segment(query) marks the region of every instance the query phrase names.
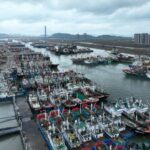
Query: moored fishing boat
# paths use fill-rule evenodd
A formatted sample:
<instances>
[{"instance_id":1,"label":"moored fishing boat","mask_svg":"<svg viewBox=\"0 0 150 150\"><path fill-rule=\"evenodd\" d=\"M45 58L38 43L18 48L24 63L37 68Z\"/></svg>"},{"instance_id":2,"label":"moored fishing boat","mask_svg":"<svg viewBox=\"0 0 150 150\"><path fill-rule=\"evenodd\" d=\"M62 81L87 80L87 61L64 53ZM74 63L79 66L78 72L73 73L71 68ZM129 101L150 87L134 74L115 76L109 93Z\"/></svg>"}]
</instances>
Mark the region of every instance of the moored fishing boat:
<instances>
[{"instance_id":1,"label":"moored fishing boat","mask_svg":"<svg viewBox=\"0 0 150 150\"><path fill-rule=\"evenodd\" d=\"M67 145L66 147L65 142L61 133L55 129L56 130L55 132L53 128L52 130L49 134L51 135L49 136L48 136L52 144L51 143L53 150L68 150Z\"/></svg>"},{"instance_id":2,"label":"moored fishing boat","mask_svg":"<svg viewBox=\"0 0 150 150\"><path fill-rule=\"evenodd\" d=\"M45 138L47 144L49 148L49 149L58 150L68 150L67 145L66 147L65 142L62 135L59 131L55 126L54 123L51 123L49 122L47 113L41 113L43 114L38 114L37 117L37 122L38 120L39 127L41 131L41 132Z\"/></svg>"},{"instance_id":3,"label":"moored fishing boat","mask_svg":"<svg viewBox=\"0 0 150 150\"><path fill-rule=\"evenodd\" d=\"M94 103L99 102L103 100L107 99L108 96L110 96L105 93L99 92L95 89L91 90L93 89L87 88L81 88L77 89L75 92L74 90L73 96L77 101L77 102L81 104L84 103Z\"/></svg>"},{"instance_id":4,"label":"moored fishing boat","mask_svg":"<svg viewBox=\"0 0 150 150\"><path fill-rule=\"evenodd\" d=\"M116 48L114 48L109 52L114 55L118 55L119 54L119 50Z\"/></svg>"},{"instance_id":5,"label":"moored fishing boat","mask_svg":"<svg viewBox=\"0 0 150 150\"><path fill-rule=\"evenodd\" d=\"M96 140L97 140L103 137L103 129L99 122L98 118L96 116L92 115L91 115L90 119L86 121L87 131L88 129L91 133L93 139L94 138Z\"/></svg>"},{"instance_id":6,"label":"moored fishing boat","mask_svg":"<svg viewBox=\"0 0 150 150\"><path fill-rule=\"evenodd\" d=\"M51 51L58 55L69 55L74 54L85 53L89 53L94 51L88 48L79 48L75 45L71 44L70 45L66 44L68 45L61 45L57 48L52 50L54 51Z\"/></svg>"},{"instance_id":7,"label":"moored fishing boat","mask_svg":"<svg viewBox=\"0 0 150 150\"><path fill-rule=\"evenodd\" d=\"M68 148L73 150L74 149L80 149L81 141L79 134L77 134L77 133L74 129L70 124L68 120L68 119L65 121L64 121L62 126L61 127L62 130L60 131L63 131L63 135L66 141Z\"/></svg>"},{"instance_id":8,"label":"moored fishing boat","mask_svg":"<svg viewBox=\"0 0 150 150\"><path fill-rule=\"evenodd\" d=\"M73 63L83 65L92 66L103 65L101 64L105 65L111 63L111 59L102 57L100 56L88 56L88 57L74 58L72 59Z\"/></svg>"},{"instance_id":9,"label":"moored fishing boat","mask_svg":"<svg viewBox=\"0 0 150 150\"><path fill-rule=\"evenodd\" d=\"M31 86L28 80L24 78L22 81L22 85L25 90L28 91L30 90Z\"/></svg>"},{"instance_id":10,"label":"moored fishing boat","mask_svg":"<svg viewBox=\"0 0 150 150\"><path fill-rule=\"evenodd\" d=\"M41 89L37 91L37 94L39 101L47 101L48 97L46 91L45 93L44 89Z\"/></svg>"},{"instance_id":11,"label":"moored fishing boat","mask_svg":"<svg viewBox=\"0 0 150 150\"><path fill-rule=\"evenodd\" d=\"M150 79L150 61L146 62L148 61L135 61L133 64L129 65L129 67L125 69L123 69L123 71L126 75L130 75L134 76L141 77L145 78Z\"/></svg>"},{"instance_id":12,"label":"moored fishing boat","mask_svg":"<svg viewBox=\"0 0 150 150\"><path fill-rule=\"evenodd\" d=\"M128 55L120 53L120 54L117 55L117 57L119 61L119 62L124 63L133 63L135 60L135 56Z\"/></svg>"},{"instance_id":13,"label":"moored fishing boat","mask_svg":"<svg viewBox=\"0 0 150 150\"><path fill-rule=\"evenodd\" d=\"M83 121L77 120L76 119L74 124L75 125L73 125L76 131L77 131L81 138L82 142L83 143L90 142L92 139L92 134L90 130L87 128L91 128L88 126L87 127L87 123Z\"/></svg>"},{"instance_id":14,"label":"moored fishing boat","mask_svg":"<svg viewBox=\"0 0 150 150\"><path fill-rule=\"evenodd\" d=\"M119 137L120 131L119 133L119 128L114 125L112 124L114 123L112 123L108 125L104 130L105 135L113 139L114 138L115 138Z\"/></svg>"},{"instance_id":15,"label":"moored fishing boat","mask_svg":"<svg viewBox=\"0 0 150 150\"><path fill-rule=\"evenodd\" d=\"M109 148L103 141L99 141L97 142L96 142L94 146L95 148L95 150L100 150L98 149L103 150L108 150Z\"/></svg>"},{"instance_id":16,"label":"moored fishing boat","mask_svg":"<svg viewBox=\"0 0 150 150\"><path fill-rule=\"evenodd\" d=\"M130 114L130 116L126 114L126 116L128 120L124 122L127 124L126 125L137 133L140 134L150 134L150 120L148 119L143 118L145 117L141 117L141 115L135 113L135 117L134 115L131 116Z\"/></svg>"},{"instance_id":17,"label":"moored fishing boat","mask_svg":"<svg viewBox=\"0 0 150 150\"><path fill-rule=\"evenodd\" d=\"M38 112L40 111L41 107L39 102L38 99L37 95L36 95L32 93L33 94L29 94L28 99L30 106L33 112L39 113Z\"/></svg>"}]
</instances>

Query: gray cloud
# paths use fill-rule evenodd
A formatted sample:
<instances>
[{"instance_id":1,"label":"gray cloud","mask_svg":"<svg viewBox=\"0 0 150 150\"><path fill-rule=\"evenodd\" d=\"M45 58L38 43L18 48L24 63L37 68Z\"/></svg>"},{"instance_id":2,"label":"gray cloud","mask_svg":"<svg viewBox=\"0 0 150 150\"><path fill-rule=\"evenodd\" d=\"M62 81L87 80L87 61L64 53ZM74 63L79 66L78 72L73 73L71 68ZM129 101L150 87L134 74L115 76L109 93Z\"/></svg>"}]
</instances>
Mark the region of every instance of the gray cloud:
<instances>
[{"instance_id":1,"label":"gray cloud","mask_svg":"<svg viewBox=\"0 0 150 150\"><path fill-rule=\"evenodd\" d=\"M110 14L118 10L119 9L124 8L128 8L137 7L143 5L148 2L150 1L148 0L92 0L77 0L73 1L69 0L55 0L55 3L51 3L57 10L57 8L62 9L74 9L78 10L82 12L83 11L99 14Z\"/></svg>"},{"instance_id":2,"label":"gray cloud","mask_svg":"<svg viewBox=\"0 0 150 150\"><path fill-rule=\"evenodd\" d=\"M46 24L50 28L49 33L60 32L69 32L73 33L84 32L96 34L106 34L104 33L130 35L136 32L150 32L150 29L146 28L143 28L144 24L149 27L150 23L150 4L149 0L88 0L29 0L0 0L0 29L4 32L19 32L28 34L31 33L36 34L40 34L42 26Z\"/></svg>"}]
</instances>

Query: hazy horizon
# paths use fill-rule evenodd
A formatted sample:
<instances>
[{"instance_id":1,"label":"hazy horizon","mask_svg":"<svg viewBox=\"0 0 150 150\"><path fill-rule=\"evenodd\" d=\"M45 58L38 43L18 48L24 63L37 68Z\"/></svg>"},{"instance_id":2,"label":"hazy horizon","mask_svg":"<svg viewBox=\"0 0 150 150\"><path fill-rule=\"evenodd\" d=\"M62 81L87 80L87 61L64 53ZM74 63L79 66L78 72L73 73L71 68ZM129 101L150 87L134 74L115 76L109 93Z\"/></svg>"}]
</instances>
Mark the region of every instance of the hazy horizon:
<instances>
[{"instance_id":1,"label":"hazy horizon","mask_svg":"<svg viewBox=\"0 0 150 150\"><path fill-rule=\"evenodd\" d=\"M146 32L150 33L150 29L148 28L150 25L150 0L128 0L124 1L116 0L93 0L95 1L87 0L82 0L82 2L79 0L74 1L72 0L26 0L0 0L0 33L12 34L31 35L42 35L44 32L44 26L47 25L47 34L51 35L55 33L60 33L81 34L85 33L93 35L112 35L133 36L134 33L142 32Z\"/></svg>"}]
</instances>

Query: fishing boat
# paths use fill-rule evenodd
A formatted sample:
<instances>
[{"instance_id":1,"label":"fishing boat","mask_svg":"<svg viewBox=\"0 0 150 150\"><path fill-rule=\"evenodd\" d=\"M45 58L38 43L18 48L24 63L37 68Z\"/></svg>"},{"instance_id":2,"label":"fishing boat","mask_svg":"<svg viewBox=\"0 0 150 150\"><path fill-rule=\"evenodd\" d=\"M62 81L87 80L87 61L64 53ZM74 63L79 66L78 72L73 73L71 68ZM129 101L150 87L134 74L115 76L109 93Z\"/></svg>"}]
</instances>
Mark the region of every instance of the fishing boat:
<instances>
[{"instance_id":1,"label":"fishing boat","mask_svg":"<svg viewBox=\"0 0 150 150\"><path fill-rule=\"evenodd\" d=\"M135 107L137 108L137 112L142 113L148 112L148 108L149 109L147 104L144 104L142 100L143 99L135 99L134 102Z\"/></svg>"},{"instance_id":2,"label":"fishing boat","mask_svg":"<svg viewBox=\"0 0 150 150\"><path fill-rule=\"evenodd\" d=\"M44 89L40 89L42 90L38 90L37 93L37 94L39 101L47 101L48 97L46 91L45 93Z\"/></svg>"},{"instance_id":3,"label":"fishing boat","mask_svg":"<svg viewBox=\"0 0 150 150\"><path fill-rule=\"evenodd\" d=\"M131 98L126 98L123 102L122 100L122 105L126 108L122 114L124 114L124 112L130 115L134 114L137 110L137 108L135 104L135 98L133 97L129 97Z\"/></svg>"},{"instance_id":4,"label":"fishing boat","mask_svg":"<svg viewBox=\"0 0 150 150\"><path fill-rule=\"evenodd\" d=\"M122 113L121 116L117 114L118 115L112 114L107 114L106 117L109 121L113 123L113 126L116 126L120 133L125 131L126 129L126 127L122 118Z\"/></svg>"},{"instance_id":5,"label":"fishing boat","mask_svg":"<svg viewBox=\"0 0 150 150\"><path fill-rule=\"evenodd\" d=\"M113 139L114 138L120 137L119 136L120 132L119 131L118 126L117 128L114 124L113 126L113 123L112 123L108 125L109 126L105 128L104 131L104 132L106 135L107 136Z\"/></svg>"},{"instance_id":6,"label":"fishing boat","mask_svg":"<svg viewBox=\"0 0 150 150\"><path fill-rule=\"evenodd\" d=\"M120 53L120 54L117 55L117 57L119 61L119 62L124 63L133 63L135 60L135 56L128 55Z\"/></svg>"},{"instance_id":7,"label":"fishing boat","mask_svg":"<svg viewBox=\"0 0 150 150\"><path fill-rule=\"evenodd\" d=\"M41 108L40 103L39 103L37 95L36 95L32 93L30 95L29 93L28 100L29 104L32 110L33 111L37 113L38 113Z\"/></svg>"},{"instance_id":8,"label":"fishing boat","mask_svg":"<svg viewBox=\"0 0 150 150\"><path fill-rule=\"evenodd\" d=\"M51 111L50 110L48 117L50 123L51 121L52 125L54 123L57 127L58 128L60 129L60 126L63 120L61 116L61 114L60 109L55 109Z\"/></svg>"},{"instance_id":9,"label":"fishing boat","mask_svg":"<svg viewBox=\"0 0 150 150\"><path fill-rule=\"evenodd\" d=\"M80 149L81 141L80 137L78 133L76 131L70 124L68 120L68 118L65 122L64 120L62 127L61 126L63 133L63 135L66 141L67 145L69 149Z\"/></svg>"},{"instance_id":10,"label":"fishing boat","mask_svg":"<svg viewBox=\"0 0 150 150\"><path fill-rule=\"evenodd\" d=\"M90 130L88 129L90 128L87 124L86 122L82 121L80 121L80 118L79 120L75 120L75 121L74 125L73 125L75 129L78 133L80 136L83 143L88 142L90 142L92 139L92 134Z\"/></svg>"},{"instance_id":11,"label":"fishing boat","mask_svg":"<svg viewBox=\"0 0 150 150\"><path fill-rule=\"evenodd\" d=\"M114 55L118 55L119 53L118 49L116 48L114 48L109 52Z\"/></svg>"},{"instance_id":12,"label":"fishing boat","mask_svg":"<svg viewBox=\"0 0 150 150\"><path fill-rule=\"evenodd\" d=\"M86 121L87 131L88 129L91 133L93 138L97 140L98 139L102 138L104 136L103 133L103 129L99 122L99 120L97 119L98 118L93 115L92 115L89 117L91 118Z\"/></svg>"},{"instance_id":13,"label":"fishing boat","mask_svg":"<svg viewBox=\"0 0 150 150\"><path fill-rule=\"evenodd\" d=\"M53 125L52 130L51 132L50 130L48 136L52 146L53 150L68 150L67 145L66 147L64 139L62 135L59 131L54 128L54 127Z\"/></svg>"},{"instance_id":14,"label":"fishing boat","mask_svg":"<svg viewBox=\"0 0 150 150\"><path fill-rule=\"evenodd\" d=\"M22 81L22 85L24 89L28 91L29 89L30 91L31 86L29 82L25 77Z\"/></svg>"},{"instance_id":15,"label":"fishing boat","mask_svg":"<svg viewBox=\"0 0 150 150\"><path fill-rule=\"evenodd\" d=\"M145 118L144 116L142 117L143 116L139 114L139 111L138 113L136 112L132 114L129 115L128 113L124 112L123 115L126 119L125 118L124 122L126 125L128 127L136 132L136 133L141 134L150 134L150 120Z\"/></svg>"},{"instance_id":16,"label":"fishing boat","mask_svg":"<svg viewBox=\"0 0 150 150\"><path fill-rule=\"evenodd\" d=\"M137 111L136 113L137 117L136 119L142 124L146 125L147 126L142 128L144 129L141 129L145 132L143 133L150 134L150 115L149 111L141 113Z\"/></svg>"},{"instance_id":17,"label":"fishing boat","mask_svg":"<svg viewBox=\"0 0 150 150\"><path fill-rule=\"evenodd\" d=\"M52 52L55 52L55 54L60 55L68 55L82 53L89 53L94 51L88 48L80 48L80 49L76 47L78 46L74 45L70 44L72 45L61 45L56 49Z\"/></svg>"},{"instance_id":18,"label":"fishing boat","mask_svg":"<svg viewBox=\"0 0 150 150\"><path fill-rule=\"evenodd\" d=\"M43 78L40 76L35 76L35 80L37 84L43 84Z\"/></svg>"},{"instance_id":19,"label":"fishing boat","mask_svg":"<svg viewBox=\"0 0 150 150\"><path fill-rule=\"evenodd\" d=\"M75 108L77 106L77 102L76 101L72 101L66 100L68 101L63 102L64 107L68 109Z\"/></svg>"},{"instance_id":20,"label":"fishing boat","mask_svg":"<svg viewBox=\"0 0 150 150\"><path fill-rule=\"evenodd\" d=\"M126 112L126 107L123 105L119 104L119 101L118 101L114 104L116 105L109 105L111 104L105 105L104 106L105 111L111 115L111 116L116 117L114 116L121 117L122 114L125 110Z\"/></svg>"},{"instance_id":21,"label":"fishing boat","mask_svg":"<svg viewBox=\"0 0 150 150\"><path fill-rule=\"evenodd\" d=\"M32 89L36 89L37 87L36 88L36 83L34 79L35 78L30 78L29 80L29 84L30 84Z\"/></svg>"},{"instance_id":22,"label":"fishing boat","mask_svg":"<svg viewBox=\"0 0 150 150\"><path fill-rule=\"evenodd\" d=\"M109 148L103 141L99 141L97 142L96 142L94 146L95 150L109 150Z\"/></svg>"},{"instance_id":23,"label":"fishing boat","mask_svg":"<svg viewBox=\"0 0 150 150\"><path fill-rule=\"evenodd\" d=\"M108 95L104 93L98 92L94 89L91 89L87 87L85 88L80 88L75 91L74 90L73 96L77 101L79 104L86 103L96 103L106 99L108 96Z\"/></svg>"},{"instance_id":24,"label":"fishing boat","mask_svg":"<svg viewBox=\"0 0 150 150\"><path fill-rule=\"evenodd\" d=\"M128 66L130 67L123 69L123 71L126 75L130 75L134 76L141 77L145 78L150 79L150 61L147 62L143 61L136 61L132 64Z\"/></svg>"},{"instance_id":25,"label":"fishing boat","mask_svg":"<svg viewBox=\"0 0 150 150\"><path fill-rule=\"evenodd\" d=\"M47 114L48 113L41 113L43 114L38 114L36 118L37 118L38 124L42 134L45 138L45 140L49 148L49 149L58 150L68 150L67 145L66 147L64 139L62 135L59 131L55 126L54 123L50 123L48 119L49 118Z\"/></svg>"},{"instance_id":26,"label":"fishing boat","mask_svg":"<svg viewBox=\"0 0 150 150\"><path fill-rule=\"evenodd\" d=\"M61 105L66 103L66 101L69 101L68 97L68 93L65 89L61 88L63 89L54 89L53 91L49 96L50 100L52 103L53 104L58 107L61 106Z\"/></svg>"},{"instance_id":27,"label":"fishing boat","mask_svg":"<svg viewBox=\"0 0 150 150\"><path fill-rule=\"evenodd\" d=\"M95 66L103 64L103 65L111 63L110 60L110 59L99 56L88 56L88 57L74 58L72 59L73 63L83 65L91 66Z\"/></svg>"},{"instance_id":28,"label":"fishing boat","mask_svg":"<svg viewBox=\"0 0 150 150\"><path fill-rule=\"evenodd\" d=\"M150 66L148 66L147 69L146 75L149 80L150 78Z\"/></svg>"},{"instance_id":29,"label":"fishing boat","mask_svg":"<svg viewBox=\"0 0 150 150\"><path fill-rule=\"evenodd\" d=\"M0 101L4 101L7 100L8 96L7 92L4 92L0 91Z\"/></svg>"},{"instance_id":30,"label":"fishing boat","mask_svg":"<svg viewBox=\"0 0 150 150\"><path fill-rule=\"evenodd\" d=\"M10 101L8 100L13 100L13 96L14 97L16 93L15 94L16 90L13 92L14 91L10 91L11 89L9 91L9 88L7 82L3 79L5 78L1 79L0 78L1 83L0 81L0 101L8 101L6 100Z\"/></svg>"}]
</instances>

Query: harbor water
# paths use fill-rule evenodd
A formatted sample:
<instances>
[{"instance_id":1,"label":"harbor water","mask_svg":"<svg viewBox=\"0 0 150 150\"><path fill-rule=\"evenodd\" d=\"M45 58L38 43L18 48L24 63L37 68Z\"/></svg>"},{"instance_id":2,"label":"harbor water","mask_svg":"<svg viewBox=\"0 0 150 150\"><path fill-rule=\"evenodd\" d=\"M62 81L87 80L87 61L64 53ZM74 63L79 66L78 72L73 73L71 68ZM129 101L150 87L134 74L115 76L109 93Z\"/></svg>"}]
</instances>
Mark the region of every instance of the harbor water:
<instances>
[{"instance_id":1,"label":"harbor water","mask_svg":"<svg viewBox=\"0 0 150 150\"><path fill-rule=\"evenodd\" d=\"M126 76L123 72L122 69L128 67L129 64L123 64L119 63L117 64L101 65L93 67L90 67L81 65L77 65L73 64L71 59L79 56L79 57L91 55L98 55L107 56L110 54L107 51L98 49L94 49L93 48L94 52L89 54L84 54L70 55L68 56L64 55L58 56L51 52L46 50L47 49L43 49L33 48L28 42L27 46L31 48L33 50L37 52L40 52L45 55L49 55L53 63L55 63L59 64L59 69L61 70L72 69L77 72L82 73L87 77L93 81L101 88L110 94L110 96L108 100L113 102L117 100L115 99L121 98L125 98L133 96L134 97L141 99L143 99L143 102L147 103L149 101L150 103L150 80L144 79L143 78L131 77Z\"/></svg>"}]
</instances>

